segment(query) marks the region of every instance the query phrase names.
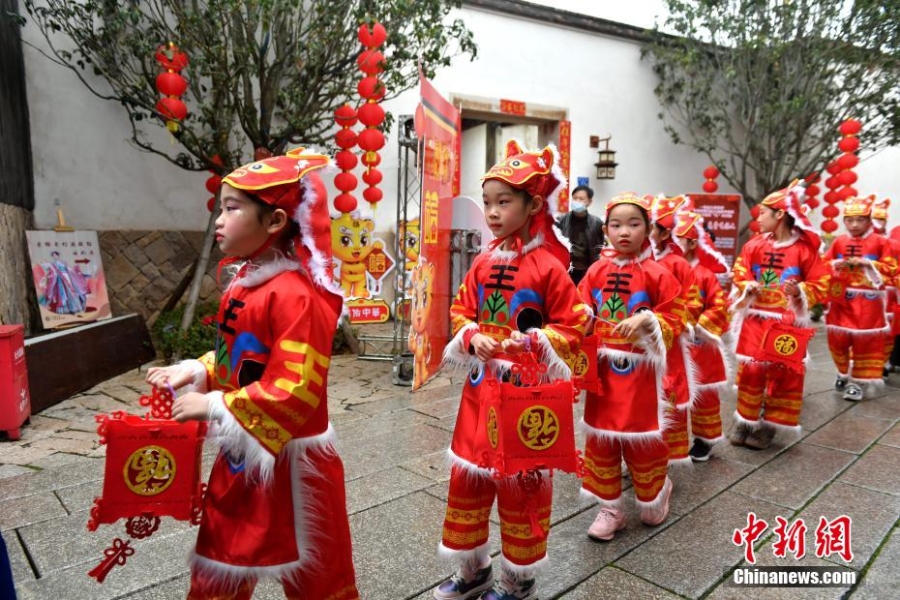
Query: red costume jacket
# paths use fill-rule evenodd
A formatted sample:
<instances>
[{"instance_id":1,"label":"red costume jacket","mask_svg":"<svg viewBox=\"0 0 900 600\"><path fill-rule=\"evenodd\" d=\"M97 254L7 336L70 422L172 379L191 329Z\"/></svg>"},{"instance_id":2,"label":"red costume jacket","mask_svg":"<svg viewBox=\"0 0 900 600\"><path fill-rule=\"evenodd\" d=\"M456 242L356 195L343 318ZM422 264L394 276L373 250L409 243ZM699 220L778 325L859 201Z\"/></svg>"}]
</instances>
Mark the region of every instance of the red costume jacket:
<instances>
[{"instance_id":1,"label":"red costume jacket","mask_svg":"<svg viewBox=\"0 0 900 600\"><path fill-rule=\"evenodd\" d=\"M599 388L587 391L584 418L590 433L609 438L660 437L665 424L664 413L666 402L663 380L668 352L684 328L684 321L677 314L681 287L675 276L651 258L649 246L637 257L619 255L614 249L605 250L598 262L593 264L577 288L583 301L594 307L596 317L593 330L598 340ZM626 339L612 331L618 323L644 309L652 311L656 317L655 332L640 339Z\"/></svg>"},{"instance_id":2,"label":"red costume jacket","mask_svg":"<svg viewBox=\"0 0 900 600\"><path fill-rule=\"evenodd\" d=\"M508 338L513 331L534 332L539 340L538 359L548 365L548 380L571 378L571 364L576 360L583 336L590 324L591 315L589 307L581 302L563 265L547 250L541 246L539 237L524 247L522 256L512 251L494 250L478 255L460 287L450 310L453 336L445 351L443 363L470 368L471 373L464 387L451 447L455 460L462 461L462 466L479 466L479 460L474 451L476 426L479 415L480 389L486 370L498 378L511 364L509 357L499 353L485 365L469 352L471 338L478 332L500 342Z\"/></svg>"},{"instance_id":3,"label":"red costume jacket","mask_svg":"<svg viewBox=\"0 0 900 600\"><path fill-rule=\"evenodd\" d=\"M830 276L829 270L818 254L818 248L813 248L807 237L795 231L790 239L782 242L775 241L770 234L761 234L747 241L733 267L734 292L738 295L734 304L741 319L737 349L738 360L758 360L761 355L761 344L767 320L781 319L790 312L797 325L806 327L810 326L809 307L826 301ZM783 285L790 280L799 282L800 296L794 297L784 293ZM760 287L758 293L751 299L746 297L747 287L750 282L757 282Z\"/></svg>"},{"instance_id":4,"label":"red costume jacket","mask_svg":"<svg viewBox=\"0 0 900 600\"><path fill-rule=\"evenodd\" d=\"M290 576L297 572L313 572L308 581L324 582L313 594L323 597L357 598L344 493L343 468L333 446L334 435L327 416L327 378L338 307L326 300L295 261L284 259L245 273L243 268L222 297L217 319L218 329L216 348L201 359L211 405L212 435L217 436L222 448L210 475L194 559L194 567L226 580L254 579L262 575Z\"/></svg>"},{"instance_id":5,"label":"red costume jacket","mask_svg":"<svg viewBox=\"0 0 900 600\"><path fill-rule=\"evenodd\" d=\"M672 395L676 406L683 407L689 404L697 397L698 389L697 370L692 358L690 348L692 335L689 326L677 338L677 349L667 354L667 370L665 378L666 390ZM674 243L669 242L664 250L656 255L657 262L673 274L680 285L680 292L675 302L673 312L683 323L692 326L695 321L692 316L698 311L698 301L694 290L695 286L694 275L690 264L684 259L682 250Z\"/></svg>"},{"instance_id":6,"label":"red costume jacket","mask_svg":"<svg viewBox=\"0 0 900 600\"><path fill-rule=\"evenodd\" d=\"M726 358L728 342L722 339L729 334L730 320L726 298L717 276L695 259L690 264L694 280L692 296L694 300L689 304L690 320L694 325L694 342L691 349L691 354L697 370L697 382L699 387L717 385L725 382L727 378Z\"/></svg>"},{"instance_id":7,"label":"red costume jacket","mask_svg":"<svg viewBox=\"0 0 900 600\"><path fill-rule=\"evenodd\" d=\"M860 237L853 237L847 234L838 236L824 256L831 266L832 272L830 291L830 307L826 316L826 323L830 329L847 331L851 333L873 333L886 328L886 283L891 282L896 275L897 269L890 242L870 229ZM859 260L857 264L851 265L847 261L852 258Z\"/></svg>"}]
</instances>

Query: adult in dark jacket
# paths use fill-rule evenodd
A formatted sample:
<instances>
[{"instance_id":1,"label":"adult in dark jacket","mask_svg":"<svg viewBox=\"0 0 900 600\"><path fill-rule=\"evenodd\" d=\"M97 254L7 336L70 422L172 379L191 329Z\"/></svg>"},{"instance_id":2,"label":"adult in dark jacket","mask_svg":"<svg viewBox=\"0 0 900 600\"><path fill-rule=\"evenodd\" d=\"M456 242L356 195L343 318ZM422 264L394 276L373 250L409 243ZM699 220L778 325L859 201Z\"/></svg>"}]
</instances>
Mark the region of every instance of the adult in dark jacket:
<instances>
[{"instance_id":1,"label":"adult in dark jacket","mask_svg":"<svg viewBox=\"0 0 900 600\"><path fill-rule=\"evenodd\" d=\"M591 264L598 259L601 248L604 244L603 223L601 219L589 213L588 208L592 201L594 193L590 187L582 185L575 188L569 205L571 210L561 217L557 223L561 231L569 240L571 244L570 256L571 260L570 276L575 284L578 284Z\"/></svg>"}]
</instances>

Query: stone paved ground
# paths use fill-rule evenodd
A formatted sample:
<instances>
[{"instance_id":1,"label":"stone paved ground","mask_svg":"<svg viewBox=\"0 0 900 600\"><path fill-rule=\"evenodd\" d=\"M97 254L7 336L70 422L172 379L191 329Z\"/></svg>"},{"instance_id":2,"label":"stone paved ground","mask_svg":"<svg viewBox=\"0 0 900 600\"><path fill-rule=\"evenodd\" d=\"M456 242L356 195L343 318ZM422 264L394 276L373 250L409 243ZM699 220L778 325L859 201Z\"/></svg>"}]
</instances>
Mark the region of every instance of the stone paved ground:
<instances>
[{"instance_id":1,"label":"stone paved ground","mask_svg":"<svg viewBox=\"0 0 900 600\"><path fill-rule=\"evenodd\" d=\"M671 517L661 528L643 527L630 507L628 528L607 544L594 544L584 535L597 510L579 498L576 478L557 474L550 551L552 563L540 580L541 598L747 598L873 598L896 597L900 581L900 374L870 400L856 404L843 401L831 388L834 376L822 331L814 341L812 363L807 380L800 439L759 452L720 444L710 462L673 473L675 485ZM100 561L104 547L125 529L122 525L104 526L93 535L84 529L92 499L100 493L105 448L96 442L94 415L116 409L138 413L137 397L146 391L142 372L129 372L32 417L19 442L0 441L0 529L10 549L20 598L66 600L101 599L165 600L185 597L187 586L186 556L197 532L168 518L154 537L135 543L137 553L99 585L85 573ZM453 430L460 383L441 376L417 393L391 384L390 364L338 356L331 369L329 403L346 467L348 500L359 588L365 600L425 599L450 570L436 555L449 476L444 457ZM773 557L771 537L757 546L759 565L792 566L846 565L837 555L815 558L815 528L820 517L851 516L853 561L846 566L858 573L858 585L832 588L734 588L721 583L723 575L742 562L743 550L731 542L733 530L744 527L750 511L774 525L776 516L806 522L807 556L801 560ZM278 586L261 583L256 598L282 598ZM735 398L730 393L722 403L728 426ZM494 547L499 533L495 512ZM216 449L208 447L206 466Z\"/></svg>"}]
</instances>

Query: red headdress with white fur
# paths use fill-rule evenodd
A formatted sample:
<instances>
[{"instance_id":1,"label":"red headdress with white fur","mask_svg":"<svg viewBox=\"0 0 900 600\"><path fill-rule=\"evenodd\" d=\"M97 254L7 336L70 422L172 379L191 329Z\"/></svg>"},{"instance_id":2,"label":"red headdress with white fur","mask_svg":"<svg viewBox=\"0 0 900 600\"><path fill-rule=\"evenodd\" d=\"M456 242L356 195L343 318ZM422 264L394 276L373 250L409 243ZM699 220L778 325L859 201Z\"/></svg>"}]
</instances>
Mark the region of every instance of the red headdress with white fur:
<instances>
[{"instance_id":1,"label":"red headdress with white fur","mask_svg":"<svg viewBox=\"0 0 900 600\"><path fill-rule=\"evenodd\" d=\"M552 145L548 145L542 150L524 150L518 142L514 139L507 142L504 160L493 166L482 178L482 182L493 179L502 181L514 188L523 190L532 197L539 196L544 199L544 208L532 217L529 232L532 239L542 234L543 238L542 244L568 269L570 262L568 239L556 228L553 215L557 212L558 196L567 185L567 181L558 166L557 149ZM496 239L488 245L489 250L496 248L504 239Z\"/></svg>"},{"instance_id":2,"label":"red headdress with white fur","mask_svg":"<svg viewBox=\"0 0 900 600\"><path fill-rule=\"evenodd\" d=\"M806 191L803 183L796 179L785 188L773 192L763 199L762 205L775 210L783 210L794 219L794 226L800 230L801 235L805 237L814 249L818 251L821 245L821 240L807 216L802 201Z\"/></svg>"},{"instance_id":3,"label":"red headdress with white fur","mask_svg":"<svg viewBox=\"0 0 900 600\"><path fill-rule=\"evenodd\" d=\"M223 179L223 183L240 190L269 205L285 210L299 226L299 234L294 240L294 250L301 264L310 275L316 286L329 294L339 313L344 298L334 284L332 269L331 225L327 197L327 191L318 171L329 166L332 161L325 155L305 152L302 147L287 152L284 156L271 157L239 167Z\"/></svg>"},{"instance_id":4,"label":"red headdress with white fur","mask_svg":"<svg viewBox=\"0 0 900 600\"><path fill-rule=\"evenodd\" d=\"M726 260L717 249L703 226L704 220L700 214L687 210L680 210L676 215L676 222L673 233L676 237L689 240L697 240L697 244L694 253L700 264L716 274L728 272L729 268Z\"/></svg>"}]
</instances>

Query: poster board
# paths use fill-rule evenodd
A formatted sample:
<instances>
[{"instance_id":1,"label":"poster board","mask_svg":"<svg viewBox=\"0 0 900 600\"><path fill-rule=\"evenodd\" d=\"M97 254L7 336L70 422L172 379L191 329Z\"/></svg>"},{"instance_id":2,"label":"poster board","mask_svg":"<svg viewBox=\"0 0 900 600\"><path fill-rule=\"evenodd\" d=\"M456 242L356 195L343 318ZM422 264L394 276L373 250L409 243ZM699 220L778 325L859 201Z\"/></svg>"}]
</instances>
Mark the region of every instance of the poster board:
<instances>
[{"instance_id":1,"label":"poster board","mask_svg":"<svg viewBox=\"0 0 900 600\"><path fill-rule=\"evenodd\" d=\"M693 203L695 211L703 217L706 226L716 237L715 246L727 261L729 268L733 267L737 254L740 211L743 197L739 194L720 194L690 193L688 195Z\"/></svg>"},{"instance_id":2,"label":"poster board","mask_svg":"<svg viewBox=\"0 0 900 600\"><path fill-rule=\"evenodd\" d=\"M42 323L45 330L108 319L112 316L101 258L97 233L93 231L48 231L26 231L33 281L38 300Z\"/></svg>"}]
</instances>

